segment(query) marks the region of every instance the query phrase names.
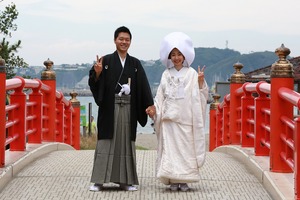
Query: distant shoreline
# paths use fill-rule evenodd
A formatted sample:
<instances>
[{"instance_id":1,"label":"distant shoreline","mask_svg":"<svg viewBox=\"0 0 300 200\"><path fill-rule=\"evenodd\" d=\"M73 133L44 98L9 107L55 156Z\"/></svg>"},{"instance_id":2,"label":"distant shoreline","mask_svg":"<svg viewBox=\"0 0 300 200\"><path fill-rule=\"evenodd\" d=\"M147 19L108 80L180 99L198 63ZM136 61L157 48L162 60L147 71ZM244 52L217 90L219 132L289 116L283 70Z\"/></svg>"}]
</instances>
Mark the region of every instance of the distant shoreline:
<instances>
[{"instance_id":1,"label":"distant shoreline","mask_svg":"<svg viewBox=\"0 0 300 200\"><path fill-rule=\"evenodd\" d=\"M72 92L76 92L78 95L79 96L93 96L90 90L74 89L59 89L57 90L62 92L64 96L72 96L70 95Z\"/></svg>"}]
</instances>

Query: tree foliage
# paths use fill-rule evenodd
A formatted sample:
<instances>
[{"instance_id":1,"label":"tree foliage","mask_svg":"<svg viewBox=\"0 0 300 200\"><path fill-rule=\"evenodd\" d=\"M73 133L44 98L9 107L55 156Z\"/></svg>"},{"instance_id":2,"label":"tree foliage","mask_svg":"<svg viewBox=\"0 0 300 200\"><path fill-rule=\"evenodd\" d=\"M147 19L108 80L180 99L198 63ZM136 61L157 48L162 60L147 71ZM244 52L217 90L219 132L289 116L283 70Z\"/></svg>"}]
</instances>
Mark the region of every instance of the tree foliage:
<instances>
[{"instance_id":1,"label":"tree foliage","mask_svg":"<svg viewBox=\"0 0 300 200\"><path fill-rule=\"evenodd\" d=\"M18 12L16 8L16 5L12 3L12 4L8 5L3 9L5 10L0 10L0 33L3 38L2 39L0 45L0 56L5 60L6 66L6 75L8 79L14 77L15 75L14 69L17 67L24 68L28 67L28 64L24 61L25 60L17 55L19 47L20 49L21 47L21 40L19 40L13 44L10 44L10 41L7 39L12 37L12 33L17 30L17 26L18 25L13 22L17 19L19 13Z\"/></svg>"}]
</instances>

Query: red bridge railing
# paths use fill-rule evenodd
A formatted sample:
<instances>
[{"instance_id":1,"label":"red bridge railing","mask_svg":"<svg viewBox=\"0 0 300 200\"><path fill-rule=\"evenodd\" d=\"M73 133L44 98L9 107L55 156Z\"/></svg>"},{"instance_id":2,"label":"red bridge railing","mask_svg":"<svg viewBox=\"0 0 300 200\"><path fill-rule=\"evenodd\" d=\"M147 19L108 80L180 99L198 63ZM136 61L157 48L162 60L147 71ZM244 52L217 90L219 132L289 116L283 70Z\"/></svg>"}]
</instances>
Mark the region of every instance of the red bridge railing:
<instances>
[{"instance_id":1,"label":"red bridge railing","mask_svg":"<svg viewBox=\"0 0 300 200\"><path fill-rule=\"evenodd\" d=\"M76 149L80 149L80 102L76 99L77 93L71 93L72 99L67 101L62 93L56 90L56 77L55 72L50 69L54 63L48 60L44 63L47 69L42 72L41 79L25 79L21 77L17 77L6 80L6 75L4 62L0 63L0 149L0 167L5 166L5 151L25 151L27 143L58 142L66 143L72 146ZM9 92L9 103L6 102L7 95Z\"/></svg>"},{"instance_id":2,"label":"red bridge railing","mask_svg":"<svg viewBox=\"0 0 300 200\"><path fill-rule=\"evenodd\" d=\"M244 65L238 63L234 65L236 72L231 76L230 87L230 94L225 95L223 101L219 103L220 95L216 94L210 108L210 139L209 150L212 151L219 146L233 144L243 147L254 147L255 156L269 156L270 160L270 170L273 172L286 173L290 173L294 172L295 199L300 199L300 194L298 197L298 192L300 189L299 165L300 159L299 147L300 143L299 139L300 129L300 117L296 115L300 109L300 94L294 91L294 78L293 65L285 58L289 55L290 51L282 45L276 52L280 59L271 66L271 84L264 82L253 83L245 82L245 75L240 71Z\"/></svg>"}]
</instances>

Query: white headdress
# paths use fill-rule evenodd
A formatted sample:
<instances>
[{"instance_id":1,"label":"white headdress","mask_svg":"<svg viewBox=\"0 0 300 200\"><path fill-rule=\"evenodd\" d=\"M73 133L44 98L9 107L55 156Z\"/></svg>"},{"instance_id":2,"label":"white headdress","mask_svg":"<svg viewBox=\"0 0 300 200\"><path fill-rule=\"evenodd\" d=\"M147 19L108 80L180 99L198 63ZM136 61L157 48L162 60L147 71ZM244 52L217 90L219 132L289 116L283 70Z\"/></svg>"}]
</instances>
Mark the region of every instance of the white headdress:
<instances>
[{"instance_id":1,"label":"white headdress","mask_svg":"<svg viewBox=\"0 0 300 200\"><path fill-rule=\"evenodd\" d=\"M163 64L168 68L173 67L173 64L169 58L168 58L171 51L175 48L176 48L184 55L185 59L184 63L182 64L185 66L190 66L193 61L195 57L195 53L191 38L185 34L181 32L174 32L165 36L161 44L160 51L160 59Z\"/></svg>"}]
</instances>

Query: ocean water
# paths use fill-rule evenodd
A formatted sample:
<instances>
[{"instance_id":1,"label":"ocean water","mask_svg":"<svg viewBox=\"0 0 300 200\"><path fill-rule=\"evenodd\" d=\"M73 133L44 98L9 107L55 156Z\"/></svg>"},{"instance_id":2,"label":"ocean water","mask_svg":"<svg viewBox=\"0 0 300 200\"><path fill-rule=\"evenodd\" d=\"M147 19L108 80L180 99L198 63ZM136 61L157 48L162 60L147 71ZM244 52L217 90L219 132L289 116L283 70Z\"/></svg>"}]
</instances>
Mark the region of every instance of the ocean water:
<instances>
[{"instance_id":1,"label":"ocean water","mask_svg":"<svg viewBox=\"0 0 300 200\"><path fill-rule=\"evenodd\" d=\"M80 101L80 105L85 105L86 109L86 116L88 120L89 104L91 104L91 115L94 116L95 120L96 121L97 121L98 113L98 107L95 102L93 97L91 96L77 96L76 98ZM138 124L137 131L137 133L149 134L153 134L154 132L154 130L151 124L153 121L150 117L145 127L143 127ZM210 107L209 103L207 106L206 113L206 118L205 133L208 134L209 132L209 105ZM65 98L69 99L71 98L67 97Z\"/></svg>"}]
</instances>

